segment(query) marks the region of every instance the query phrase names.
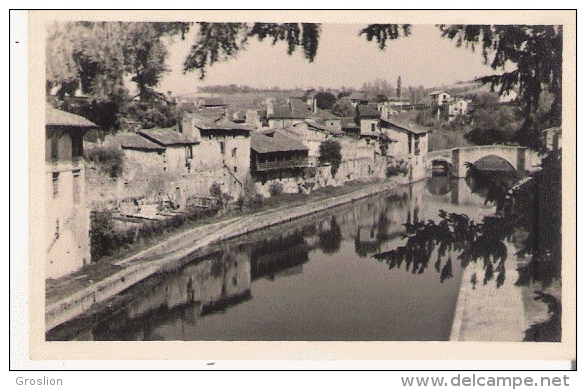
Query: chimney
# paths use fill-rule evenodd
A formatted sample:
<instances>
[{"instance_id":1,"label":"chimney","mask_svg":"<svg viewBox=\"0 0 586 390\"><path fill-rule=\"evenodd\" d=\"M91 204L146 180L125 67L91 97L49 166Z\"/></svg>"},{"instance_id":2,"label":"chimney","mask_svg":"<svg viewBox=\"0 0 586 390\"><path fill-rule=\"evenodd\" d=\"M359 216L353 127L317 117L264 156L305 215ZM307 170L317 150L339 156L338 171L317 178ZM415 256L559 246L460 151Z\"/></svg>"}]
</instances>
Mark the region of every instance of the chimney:
<instances>
[{"instance_id":1,"label":"chimney","mask_svg":"<svg viewBox=\"0 0 586 390\"><path fill-rule=\"evenodd\" d=\"M191 117L190 115L184 115L181 122L181 126L179 126L181 132L185 134L195 138L195 139L200 140L201 138L200 130L196 127L195 122L196 119Z\"/></svg>"},{"instance_id":2,"label":"chimney","mask_svg":"<svg viewBox=\"0 0 586 390\"><path fill-rule=\"evenodd\" d=\"M317 101L315 97L312 100L312 111L313 113L317 113Z\"/></svg>"}]
</instances>

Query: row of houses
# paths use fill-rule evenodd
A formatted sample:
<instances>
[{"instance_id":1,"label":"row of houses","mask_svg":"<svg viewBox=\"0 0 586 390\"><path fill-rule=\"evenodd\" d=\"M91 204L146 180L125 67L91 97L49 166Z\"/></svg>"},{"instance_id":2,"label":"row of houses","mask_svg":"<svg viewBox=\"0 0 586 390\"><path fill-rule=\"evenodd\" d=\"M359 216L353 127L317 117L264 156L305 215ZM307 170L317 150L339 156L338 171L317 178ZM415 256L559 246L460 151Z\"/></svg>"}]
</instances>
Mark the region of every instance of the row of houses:
<instances>
[{"instance_id":1,"label":"row of houses","mask_svg":"<svg viewBox=\"0 0 586 390\"><path fill-rule=\"evenodd\" d=\"M91 166L86 170L83 159L84 147L83 136L98 127L84 118L47 106L46 122L47 222L47 277L54 278L70 273L90 262L89 232L90 210L105 208L144 218L157 218L162 206L169 207L178 212L192 205L205 205L210 196L210 189L215 183L235 202L251 190L265 197L270 196L276 184L286 193L309 192L328 185L342 185L347 181L385 179L387 166L393 161L405 161L410 169L405 181L414 181L426 177L422 159L427 151L427 130L413 123L402 113L397 113L390 105L356 104L356 116L341 118L299 99L291 99L283 105L267 104L266 119L253 110L237 112L221 107L201 107L186 111L180 124L172 128L140 129L134 132L123 132L107 136L102 145L123 150L125 170L120 177L112 178ZM319 164L320 146L326 140L334 140L340 144L342 160L335 175L329 164ZM380 141L383 137L388 141L383 148ZM97 145L86 143L88 149Z\"/></svg>"}]
</instances>

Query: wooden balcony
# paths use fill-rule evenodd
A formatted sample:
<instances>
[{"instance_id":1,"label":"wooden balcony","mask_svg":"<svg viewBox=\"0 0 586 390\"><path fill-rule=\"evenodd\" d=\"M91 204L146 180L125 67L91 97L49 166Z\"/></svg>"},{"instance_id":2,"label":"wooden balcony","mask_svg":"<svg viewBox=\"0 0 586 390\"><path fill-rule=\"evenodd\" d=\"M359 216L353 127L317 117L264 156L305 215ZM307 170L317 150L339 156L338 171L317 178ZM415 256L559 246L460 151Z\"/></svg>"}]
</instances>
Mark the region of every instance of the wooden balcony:
<instances>
[{"instance_id":1,"label":"wooden balcony","mask_svg":"<svg viewBox=\"0 0 586 390\"><path fill-rule=\"evenodd\" d=\"M263 171L283 169L292 168L300 168L309 166L308 159L306 158L295 158L297 159L280 160L276 161L260 162L256 162L256 171Z\"/></svg>"}]
</instances>

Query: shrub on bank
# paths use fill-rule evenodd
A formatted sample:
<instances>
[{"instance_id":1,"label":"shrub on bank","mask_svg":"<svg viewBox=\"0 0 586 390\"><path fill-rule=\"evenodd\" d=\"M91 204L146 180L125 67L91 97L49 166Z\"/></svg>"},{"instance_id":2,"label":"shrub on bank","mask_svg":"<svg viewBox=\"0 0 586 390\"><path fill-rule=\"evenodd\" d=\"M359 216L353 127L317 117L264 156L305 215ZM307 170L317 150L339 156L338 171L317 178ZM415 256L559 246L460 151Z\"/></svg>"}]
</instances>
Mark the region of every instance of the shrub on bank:
<instances>
[{"instance_id":1,"label":"shrub on bank","mask_svg":"<svg viewBox=\"0 0 586 390\"><path fill-rule=\"evenodd\" d=\"M113 178L119 177L123 171L124 153L122 150L112 146L96 146L86 151L85 156L86 160L96 165L99 169L101 171Z\"/></svg>"},{"instance_id":2,"label":"shrub on bank","mask_svg":"<svg viewBox=\"0 0 586 390\"><path fill-rule=\"evenodd\" d=\"M102 257L115 254L117 250L130 246L141 240L147 241L157 237L164 233L173 231L179 228L189 221L193 222L204 218L208 218L217 214L219 208L215 208L203 209L193 208L184 213L174 215L163 220L149 221L139 225L124 229L115 228L112 216L112 212L108 211L98 212L92 212L90 229L91 257L92 262L98 261Z\"/></svg>"},{"instance_id":3,"label":"shrub on bank","mask_svg":"<svg viewBox=\"0 0 586 390\"><path fill-rule=\"evenodd\" d=\"M269 185L269 192L271 196L277 196L282 194L284 190L282 183L278 182L274 182Z\"/></svg>"},{"instance_id":4,"label":"shrub on bank","mask_svg":"<svg viewBox=\"0 0 586 390\"><path fill-rule=\"evenodd\" d=\"M395 177L396 176L401 175L406 176L409 170L408 164L403 160L394 160L393 162L386 166L386 174L387 178Z\"/></svg>"}]
</instances>

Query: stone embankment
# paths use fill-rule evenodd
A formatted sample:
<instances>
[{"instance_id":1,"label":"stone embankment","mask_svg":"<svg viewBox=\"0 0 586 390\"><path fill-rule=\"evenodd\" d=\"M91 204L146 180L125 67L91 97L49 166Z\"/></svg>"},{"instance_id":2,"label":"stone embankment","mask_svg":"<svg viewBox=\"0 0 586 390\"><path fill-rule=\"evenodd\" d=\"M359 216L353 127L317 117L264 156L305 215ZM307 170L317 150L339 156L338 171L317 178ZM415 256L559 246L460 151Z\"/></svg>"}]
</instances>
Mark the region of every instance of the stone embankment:
<instances>
[{"instance_id":1,"label":"stone embankment","mask_svg":"<svg viewBox=\"0 0 586 390\"><path fill-rule=\"evenodd\" d=\"M161 243L120 261L115 264L124 268L120 271L105 279L98 281L87 287L67 297L46 306L45 313L45 330L47 331L86 312L93 305L113 297L122 291L156 273L180 266L184 263L192 260L190 254L211 244L308 215L340 205L351 202L390 190L396 186L396 182L387 182L366 187L353 192L317 201L309 204L266 211L213 224L190 230Z\"/></svg>"},{"instance_id":2,"label":"stone embankment","mask_svg":"<svg viewBox=\"0 0 586 390\"><path fill-rule=\"evenodd\" d=\"M460 290L451 332L450 341L499 341L506 342L523 341L528 324L525 318L522 291L519 287L515 286L515 282L518 278L518 263L515 249L512 244L506 242L509 255L505 262L505 280L503 285L497 288L494 279L483 285L484 272L482 260L468 265L463 273ZM478 282L474 285L470 282L474 274L476 274Z\"/></svg>"}]
</instances>

